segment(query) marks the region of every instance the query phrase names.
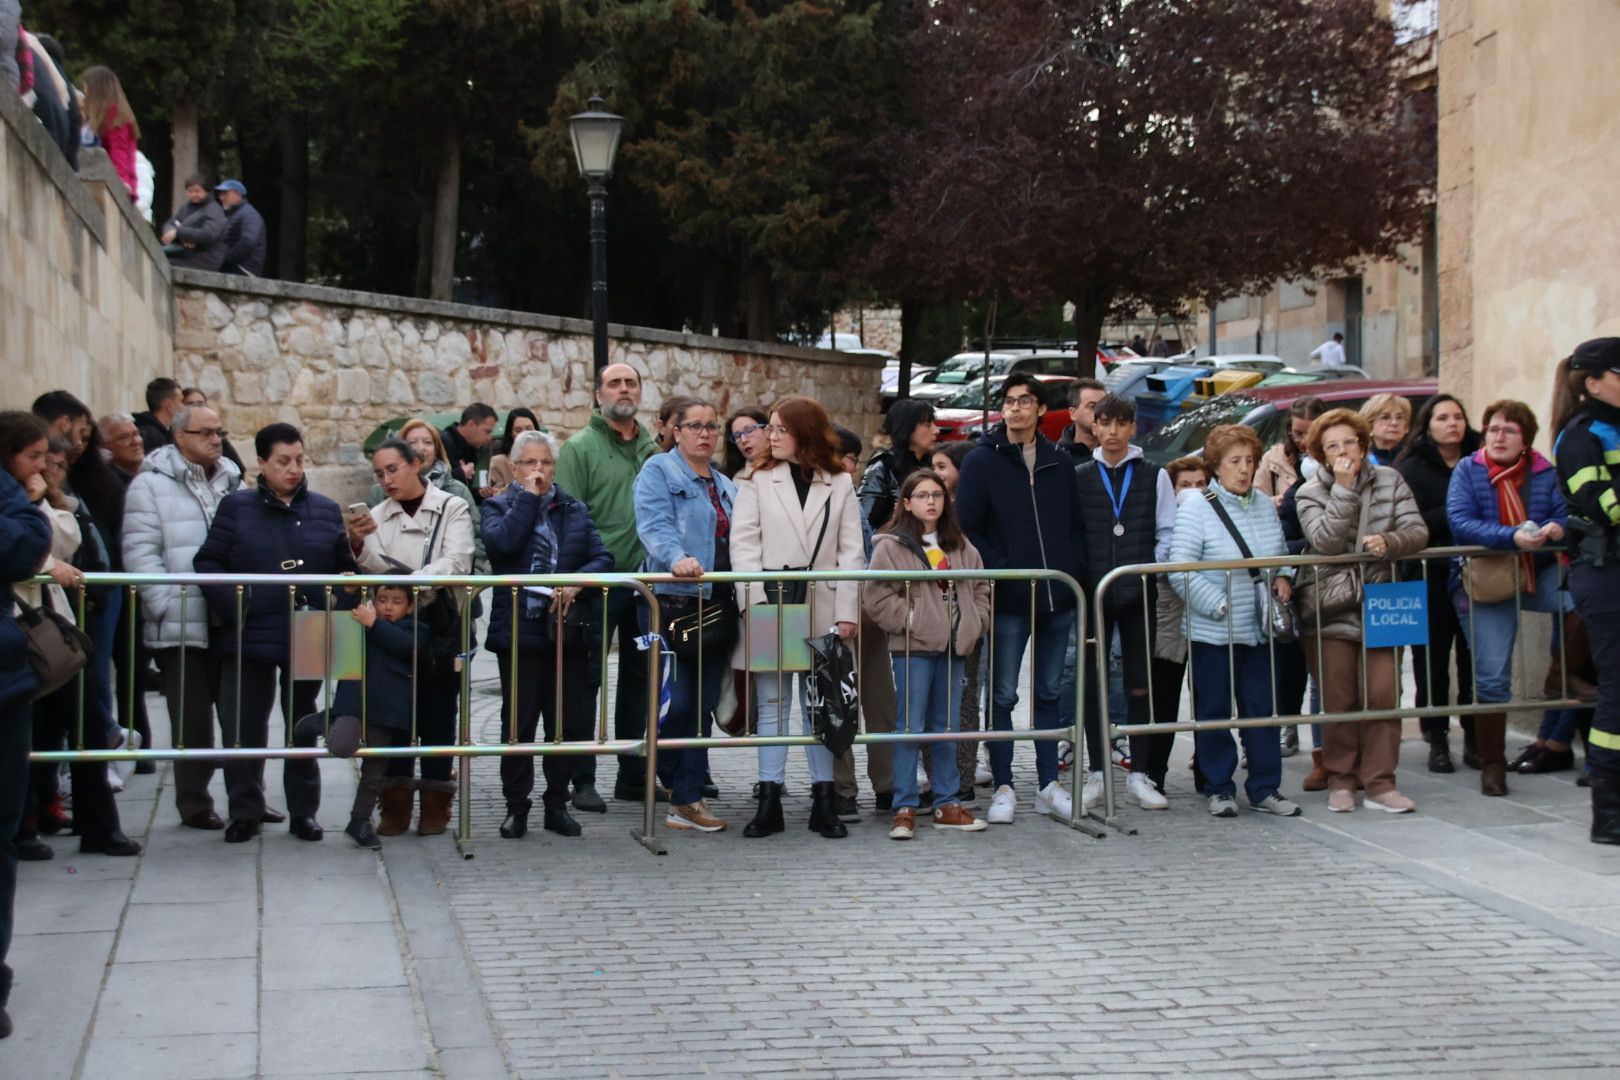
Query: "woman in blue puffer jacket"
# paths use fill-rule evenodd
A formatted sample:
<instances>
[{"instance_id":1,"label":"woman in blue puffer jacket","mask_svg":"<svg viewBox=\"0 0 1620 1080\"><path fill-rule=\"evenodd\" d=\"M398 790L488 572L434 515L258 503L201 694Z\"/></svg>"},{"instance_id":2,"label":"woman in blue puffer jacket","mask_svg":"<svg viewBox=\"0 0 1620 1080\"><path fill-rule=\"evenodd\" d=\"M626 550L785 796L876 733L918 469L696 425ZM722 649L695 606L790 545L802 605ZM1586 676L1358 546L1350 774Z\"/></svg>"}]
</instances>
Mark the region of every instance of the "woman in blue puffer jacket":
<instances>
[{"instance_id":1,"label":"woman in blue puffer jacket","mask_svg":"<svg viewBox=\"0 0 1620 1080\"><path fill-rule=\"evenodd\" d=\"M1557 556L1541 550L1564 539L1568 516L1554 464L1532 448L1539 427L1533 411L1523 402L1505 400L1491 403L1483 413L1484 446L1456 466L1447 493L1447 518L1455 543L1519 553L1516 582L1520 595L1488 601L1472 599L1459 562L1452 567L1450 584L1459 622L1472 650L1477 703L1483 706L1512 698L1512 659L1521 609L1560 615L1572 608L1567 593L1561 591ZM1474 734L1481 762L1483 795L1506 795L1505 713L1477 713ZM1483 561L1469 569L1484 570Z\"/></svg>"},{"instance_id":2,"label":"woman in blue puffer jacket","mask_svg":"<svg viewBox=\"0 0 1620 1080\"><path fill-rule=\"evenodd\" d=\"M545 593L536 588L494 587L486 647L497 656L508 739L524 743L533 742L542 712L548 741L583 741L591 735L590 640L600 632L600 598L596 592L572 586ZM510 487L482 503L481 532L495 574L609 573L615 564L585 506L554 483L557 450L549 433L526 431L516 437L508 455L515 479ZM544 828L565 836L579 836L582 829L567 809L568 793L580 760L576 755L544 755ZM501 758L502 785L508 812L499 830L503 838L516 839L526 834L534 780L534 758L528 755L510 755ZM562 717L555 716L559 678L561 682Z\"/></svg>"}]
</instances>

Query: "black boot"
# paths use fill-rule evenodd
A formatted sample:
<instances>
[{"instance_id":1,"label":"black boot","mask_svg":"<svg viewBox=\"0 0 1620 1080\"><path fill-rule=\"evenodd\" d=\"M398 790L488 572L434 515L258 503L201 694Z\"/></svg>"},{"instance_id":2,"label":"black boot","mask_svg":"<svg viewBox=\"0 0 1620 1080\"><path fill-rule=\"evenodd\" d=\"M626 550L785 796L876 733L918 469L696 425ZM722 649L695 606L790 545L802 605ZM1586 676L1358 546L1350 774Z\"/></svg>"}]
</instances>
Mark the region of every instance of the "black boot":
<instances>
[{"instance_id":1,"label":"black boot","mask_svg":"<svg viewBox=\"0 0 1620 1080\"><path fill-rule=\"evenodd\" d=\"M812 807L809 825L810 830L818 832L823 838L843 838L848 836L847 826L837 816L835 786L832 781L812 783Z\"/></svg>"},{"instance_id":2,"label":"black boot","mask_svg":"<svg viewBox=\"0 0 1620 1080\"><path fill-rule=\"evenodd\" d=\"M785 831L785 826L781 802L782 784L762 781L759 785L760 795L755 817L744 827L744 836L748 838L758 838Z\"/></svg>"},{"instance_id":3,"label":"black boot","mask_svg":"<svg viewBox=\"0 0 1620 1080\"><path fill-rule=\"evenodd\" d=\"M576 819L570 814L566 803L559 803L555 805L545 805L543 819L543 829L567 837L579 837L582 833L582 828Z\"/></svg>"},{"instance_id":4,"label":"black boot","mask_svg":"<svg viewBox=\"0 0 1620 1080\"><path fill-rule=\"evenodd\" d=\"M1590 837L1593 843L1620 845L1620 778L1609 776L1594 776L1591 783L1593 815Z\"/></svg>"},{"instance_id":5,"label":"black boot","mask_svg":"<svg viewBox=\"0 0 1620 1080\"><path fill-rule=\"evenodd\" d=\"M532 801L525 799L518 803L509 804L507 816L499 827L499 835L506 839L518 839L524 837L527 831L529 814L532 807Z\"/></svg>"},{"instance_id":6,"label":"black boot","mask_svg":"<svg viewBox=\"0 0 1620 1080\"><path fill-rule=\"evenodd\" d=\"M1455 766L1449 750L1449 740L1447 732L1435 732L1428 737L1429 749L1427 764L1428 772L1439 774L1451 774L1455 772Z\"/></svg>"},{"instance_id":7,"label":"black boot","mask_svg":"<svg viewBox=\"0 0 1620 1080\"><path fill-rule=\"evenodd\" d=\"M1464 729L1463 764L1468 768L1477 770L1481 768L1481 760L1478 752L1474 730L1472 725Z\"/></svg>"}]
</instances>

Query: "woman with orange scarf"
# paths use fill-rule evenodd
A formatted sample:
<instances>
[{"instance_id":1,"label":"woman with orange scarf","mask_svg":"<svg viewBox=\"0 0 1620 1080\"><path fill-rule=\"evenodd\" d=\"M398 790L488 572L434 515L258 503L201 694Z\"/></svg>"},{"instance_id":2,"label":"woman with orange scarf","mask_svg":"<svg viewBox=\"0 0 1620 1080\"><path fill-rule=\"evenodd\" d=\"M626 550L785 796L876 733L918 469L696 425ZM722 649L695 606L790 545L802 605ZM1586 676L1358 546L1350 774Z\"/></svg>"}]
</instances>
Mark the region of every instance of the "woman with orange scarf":
<instances>
[{"instance_id":1,"label":"woman with orange scarf","mask_svg":"<svg viewBox=\"0 0 1620 1080\"><path fill-rule=\"evenodd\" d=\"M1518 552L1516 578L1510 581L1506 599L1486 599L1491 566L1476 556L1466 575L1461 565L1454 566L1450 585L1460 624L1473 652L1476 700L1481 710L1511 699L1512 661L1520 609L1561 615L1570 608L1568 594L1561 591L1556 555L1542 550L1565 539L1567 511L1553 463L1532 448L1539 426L1531 408L1522 402L1506 400L1491 403L1483 413L1484 444L1481 450L1459 462L1448 489L1447 515L1455 543ZM1493 796L1506 795L1505 713L1480 711L1475 718L1476 741L1481 763L1481 792Z\"/></svg>"}]
</instances>

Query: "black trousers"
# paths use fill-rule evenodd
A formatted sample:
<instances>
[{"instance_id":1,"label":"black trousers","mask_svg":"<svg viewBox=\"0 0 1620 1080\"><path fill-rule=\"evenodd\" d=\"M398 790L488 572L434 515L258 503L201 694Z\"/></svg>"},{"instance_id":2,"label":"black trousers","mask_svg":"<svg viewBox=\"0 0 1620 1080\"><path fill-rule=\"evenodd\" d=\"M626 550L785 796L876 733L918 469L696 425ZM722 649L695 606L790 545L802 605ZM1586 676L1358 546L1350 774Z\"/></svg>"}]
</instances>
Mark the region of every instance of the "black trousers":
<instances>
[{"instance_id":1,"label":"black trousers","mask_svg":"<svg viewBox=\"0 0 1620 1080\"><path fill-rule=\"evenodd\" d=\"M636 646L635 640L640 634L637 616L637 595L632 589L610 589L605 607L609 646L616 636L619 650L618 680L614 706L614 737L618 739L642 739L646 733L648 678L648 655ZM645 759L634 755L619 755L616 785L641 791L645 786ZM605 671L601 640L598 636L590 643L585 662L588 668L590 693L599 692ZM573 781L577 785L596 784L597 756L581 757Z\"/></svg>"},{"instance_id":2,"label":"black trousers","mask_svg":"<svg viewBox=\"0 0 1620 1080\"><path fill-rule=\"evenodd\" d=\"M98 841L121 828L115 801L108 780L106 763L73 763L70 767L73 789L73 819L80 838ZM78 749L78 689L76 680L34 703L32 719L32 746L39 750ZM30 765L24 814L25 831L19 830L19 835L32 836L36 830L35 821L44 804L56 791L57 763L38 763ZM88 702L93 691L87 681L83 750L107 749L106 733L101 718Z\"/></svg>"},{"instance_id":3,"label":"black trousers","mask_svg":"<svg viewBox=\"0 0 1620 1080\"><path fill-rule=\"evenodd\" d=\"M27 796L31 731L31 710L27 698L21 698L0 709L0 1009L6 1006L13 980L13 971L5 964L13 934L15 894L18 862L16 842Z\"/></svg>"},{"instance_id":4,"label":"black trousers","mask_svg":"<svg viewBox=\"0 0 1620 1080\"><path fill-rule=\"evenodd\" d=\"M281 663L243 658L239 666L233 656L222 660L218 709L221 722L222 745L261 748L267 745L269 715L279 695L282 716L289 732L298 719L313 711L321 684L311 681L295 681L287 684L288 669ZM233 820L261 821L264 815L263 760L228 759L223 767L228 799L228 817ZM295 790L306 781L309 771L319 771L316 760L284 760L284 791L290 808Z\"/></svg>"},{"instance_id":5,"label":"black trousers","mask_svg":"<svg viewBox=\"0 0 1620 1080\"><path fill-rule=\"evenodd\" d=\"M1472 656L1454 604L1447 590L1446 574L1431 571L1427 583L1427 607L1429 615L1429 646L1412 646L1417 708L1449 704L1451 700L1450 658L1455 650L1458 680L1456 702L1461 705L1474 703ZM1425 737L1447 733L1450 725L1449 717L1425 717L1420 719L1420 728ZM1459 719L1464 732L1472 733L1474 717L1466 714Z\"/></svg>"},{"instance_id":6,"label":"black trousers","mask_svg":"<svg viewBox=\"0 0 1620 1080\"><path fill-rule=\"evenodd\" d=\"M1150 663L1155 620L1150 610L1145 612L1139 598L1107 613L1094 645L1082 651L1089 675L1096 671L1096 657L1091 648L1108 648L1116 629L1119 634L1124 665L1124 682L1127 698L1127 722L1133 725L1153 723L1147 692L1151 676ZM1085 723L1088 761L1091 771L1100 772L1107 766L1108 745L1103 736L1102 711L1107 705L1107 685L1096 686L1097 679L1091 678L1092 692L1087 694ZM1166 768L1174 741L1173 734L1130 737L1131 768L1133 772L1145 772L1152 778L1154 767Z\"/></svg>"},{"instance_id":7,"label":"black trousers","mask_svg":"<svg viewBox=\"0 0 1620 1080\"><path fill-rule=\"evenodd\" d=\"M439 673L419 669L417 680L417 715L416 734L422 746L448 746L455 744L458 727L460 696L460 673L451 672ZM450 783L454 759L447 757L389 758L385 774L390 780L409 780L415 775L416 765L420 759L422 780L442 785ZM409 731L405 741L402 745L409 744Z\"/></svg>"},{"instance_id":8,"label":"black trousers","mask_svg":"<svg viewBox=\"0 0 1620 1080\"><path fill-rule=\"evenodd\" d=\"M127 729L132 727L141 735L143 748L150 749L153 744L146 704L143 676L151 659L151 653L140 640L140 616L137 608L133 634L130 628L130 612L126 609L117 621L114 638L112 660L115 673L115 704L120 726ZM126 605L138 603L138 593L126 592L123 599ZM130 647L133 638L134 654L131 660Z\"/></svg>"},{"instance_id":9,"label":"black trousers","mask_svg":"<svg viewBox=\"0 0 1620 1080\"><path fill-rule=\"evenodd\" d=\"M307 762L314 768L289 771L285 784L290 816L318 817L321 799L321 782L318 759ZM365 757L360 759L360 772L350 816L352 820L368 820L376 806L390 759ZM301 718L294 728L294 745L301 747L316 747L325 734L327 717L324 713L310 713ZM365 745L373 747L407 746L410 736L408 730L372 723L367 725L363 733ZM335 713L331 718L334 723L339 719Z\"/></svg>"},{"instance_id":10,"label":"black trousers","mask_svg":"<svg viewBox=\"0 0 1620 1080\"><path fill-rule=\"evenodd\" d=\"M220 660L204 649L172 647L156 651L164 679L164 692L170 719L172 745L189 749L214 748L215 702L219 687ZM173 770L176 804L182 819L214 810L213 798L208 789L216 767L215 760L200 759L188 761L176 761Z\"/></svg>"},{"instance_id":11,"label":"black trousers","mask_svg":"<svg viewBox=\"0 0 1620 1080\"><path fill-rule=\"evenodd\" d=\"M1152 705L1155 723L1175 723L1179 713L1183 689L1185 685L1186 661L1176 661L1155 657L1151 661L1152 688L1153 700ZM1156 737L1149 748L1144 770L1150 779L1162 790L1168 771L1169 761L1174 742L1174 735Z\"/></svg>"},{"instance_id":12,"label":"black trousers","mask_svg":"<svg viewBox=\"0 0 1620 1080\"><path fill-rule=\"evenodd\" d=\"M556 711L559 680L562 696L561 741L588 741L592 734L592 702L587 648L564 648L560 664L554 649L518 648L514 674L511 652L503 652L499 670L501 689L503 742L535 742L538 723L544 717L542 741L557 742L559 718ZM575 781L579 767L590 756L544 755L542 767L547 785L542 797L546 808L559 809L567 802L570 783ZM501 757L502 788L507 807L519 807L528 801L534 786L534 757L528 754ZM513 727L514 697L516 722L515 741Z\"/></svg>"}]
</instances>

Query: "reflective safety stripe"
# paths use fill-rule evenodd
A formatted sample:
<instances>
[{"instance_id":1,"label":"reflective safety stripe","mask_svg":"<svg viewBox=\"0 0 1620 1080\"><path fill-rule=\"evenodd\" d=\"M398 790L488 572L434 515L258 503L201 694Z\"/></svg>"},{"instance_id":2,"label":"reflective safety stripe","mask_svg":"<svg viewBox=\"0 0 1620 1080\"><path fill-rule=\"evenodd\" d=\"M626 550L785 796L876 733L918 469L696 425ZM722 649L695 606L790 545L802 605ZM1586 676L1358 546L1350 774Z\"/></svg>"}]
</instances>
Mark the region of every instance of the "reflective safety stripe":
<instances>
[{"instance_id":1,"label":"reflective safety stripe","mask_svg":"<svg viewBox=\"0 0 1620 1080\"><path fill-rule=\"evenodd\" d=\"M1620 449L1606 449L1604 455L1605 461L1609 464L1620 464Z\"/></svg>"},{"instance_id":2,"label":"reflective safety stripe","mask_svg":"<svg viewBox=\"0 0 1620 1080\"><path fill-rule=\"evenodd\" d=\"M1620 524L1620 498L1611 486L1600 493L1598 501L1600 507L1608 517L1611 523Z\"/></svg>"},{"instance_id":3,"label":"reflective safety stripe","mask_svg":"<svg viewBox=\"0 0 1620 1080\"><path fill-rule=\"evenodd\" d=\"M1600 465L1583 467L1568 478L1567 487L1571 494L1576 494L1589 483L1605 483L1611 478L1607 469Z\"/></svg>"},{"instance_id":4,"label":"reflective safety stripe","mask_svg":"<svg viewBox=\"0 0 1620 1080\"><path fill-rule=\"evenodd\" d=\"M1588 733L1588 740L1591 745L1602 747L1609 750L1620 751L1620 733L1606 732L1595 727Z\"/></svg>"}]
</instances>

